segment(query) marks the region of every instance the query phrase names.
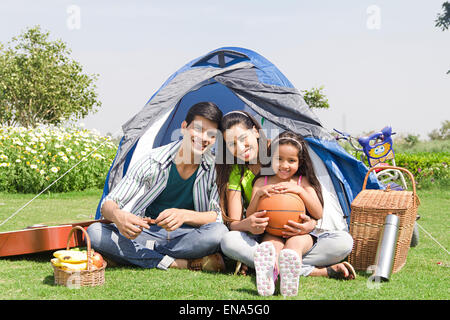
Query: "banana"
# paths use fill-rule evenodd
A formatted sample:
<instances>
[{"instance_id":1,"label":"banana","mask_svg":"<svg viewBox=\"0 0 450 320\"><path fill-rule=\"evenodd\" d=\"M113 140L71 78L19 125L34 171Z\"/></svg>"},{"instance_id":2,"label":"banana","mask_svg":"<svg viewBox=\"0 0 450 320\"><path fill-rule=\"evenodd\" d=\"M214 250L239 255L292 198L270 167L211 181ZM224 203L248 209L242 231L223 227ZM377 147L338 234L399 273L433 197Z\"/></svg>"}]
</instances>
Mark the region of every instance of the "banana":
<instances>
[{"instance_id":1,"label":"banana","mask_svg":"<svg viewBox=\"0 0 450 320\"><path fill-rule=\"evenodd\" d=\"M87 262L87 252L68 250L58 250L53 253L54 257L59 259L61 262L70 263L78 263Z\"/></svg>"},{"instance_id":2,"label":"banana","mask_svg":"<svg viewBox=\"0 0 450 320\"><path fill-rule=\"evenodd\" d=\"M60 266L63 270L74 271L79 271L86 270L87 268L87 264L86 262L78 263L72 263L60 262Z\"/></svg>"},{"instance_id":3,"label":"banana","mask_svg":"<svg viewBox=\"0 0 450 320\"><path fill-rule=\"evenodd\" d=\"M51 261L52 265L54 265L56 267L61 267L61 263L59 259L57 258L52 258Z\"/></svg>"}]
</instances>

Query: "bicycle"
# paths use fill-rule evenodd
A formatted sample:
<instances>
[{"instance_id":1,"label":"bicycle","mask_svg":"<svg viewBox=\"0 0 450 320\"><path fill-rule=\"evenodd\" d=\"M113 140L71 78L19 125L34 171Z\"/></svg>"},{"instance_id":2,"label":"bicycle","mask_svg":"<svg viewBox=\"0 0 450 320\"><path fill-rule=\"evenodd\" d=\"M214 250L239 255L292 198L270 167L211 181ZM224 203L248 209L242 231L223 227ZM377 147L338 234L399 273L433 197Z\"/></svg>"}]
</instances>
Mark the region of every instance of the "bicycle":
<instances>
[{"instance_id":1,"label":"bicycle","mask_svg":"<svg viewBox=\"0 0 450 320\"><path fill-rule=\"evenodd\" d=\"M395 153L393 147L393 142L392 137L395 133L390 126L386 126L381 130L370 135L356 138L345 132L342 132L336 129L332 129L338 134L335 138L337 141L342 140L346 140L355 151L355 158L359 158L361 162L366 163L366 159L369 167L380 167L380 169L374 169L377 179L386 186L390 182L391 189L403 190L407 189L406 181L401 171L393 169L382 170L381 166L387 166L389 165L396 166L395 159ZM410 246L413 247L417 246L419 239L419 232L416 222L414 229ZM401 186L393 182L400 180ZM356 146L355 140L361 146L361 147ZM421 217L418 215L416 221ZM390 165L387 161L391 161Z\"/></svg>"}]
</instances>

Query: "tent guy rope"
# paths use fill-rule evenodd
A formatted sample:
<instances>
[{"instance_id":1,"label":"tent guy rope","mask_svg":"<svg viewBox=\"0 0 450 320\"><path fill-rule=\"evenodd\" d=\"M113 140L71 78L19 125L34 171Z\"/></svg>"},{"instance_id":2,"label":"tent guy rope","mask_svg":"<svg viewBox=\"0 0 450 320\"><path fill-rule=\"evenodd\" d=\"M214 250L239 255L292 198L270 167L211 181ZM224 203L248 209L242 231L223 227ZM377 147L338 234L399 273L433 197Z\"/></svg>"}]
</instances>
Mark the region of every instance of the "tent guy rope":
<instances>
[{"instance_id":1,"label":"tent guy rope","mask_svg":"<svg viewBox=\"0 0 450 320\"><path fill-rule=\"evenodd\" d=\"M0 223L0 227L2 226L20 212L30 204L37 198L45 192L52 186L56 183L75 168L82 162L104 145L105 143L110 141L112 137L108 137L105 141L95 148L88 154L82 158L73 166L64 173L34 197L20 208L3 221ZM115 132L112 136L113 136L118 133L119 133L120 129L119 130Z\"/></svg>"}]
</instances>

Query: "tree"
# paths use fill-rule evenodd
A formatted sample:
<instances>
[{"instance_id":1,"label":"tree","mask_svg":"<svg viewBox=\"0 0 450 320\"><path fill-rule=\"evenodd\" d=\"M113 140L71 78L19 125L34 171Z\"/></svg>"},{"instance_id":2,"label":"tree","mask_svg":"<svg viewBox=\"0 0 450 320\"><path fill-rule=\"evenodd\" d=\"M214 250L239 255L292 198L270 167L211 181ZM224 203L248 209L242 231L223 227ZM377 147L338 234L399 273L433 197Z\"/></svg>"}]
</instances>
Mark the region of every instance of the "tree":
<instances>
[{"instance_id":1,"label":"tree","mask_svg":"<svg viewBox=\"0 0 450 320\"><path fill-rule=\"evenodd\" d=\"M447 30L450 26L450 4L449 2L445 2L442 4L443 12L444 13L438 14L437 20L436 18L435 22L435 26L442 29L442 31L443 31Z\"/></svg>"},{"instance_id":2,"label":"tree","mask_svg":"<svg viewBox=\"0 0 450 320\"><path fill-rule=\"evenodd\" d=\"M445 140L450 139L450 121L448 120L444 120L446 121L443 121L440 129L435 129L431 132L428 135L431 140Z\"/></svg>"},{"instance_id":3,"label":"tree","mask_svg":"<svg viewBox=\"0 0 450 320\"><path fill-rule=\"evenodd\" d=\"M318 88L314 88L314 87L309 90L302 90L301 92L305 101L311 109L312 108L317 108L328 109L329 107L328 100L326 96L322 93L322 91L324 87L322 86Z\"/></svg>"},{"instance_id":4,"label":"tree","mask_svg":"<svg viewBox=\"0 0 450 320\"><path fill-rule=\"evenodd\" d=\"M437 20L436 18L435 23L435 27L441 28L443 32L444 31L447 30L450 26L450 2L447 2L447 1L442 4L443 12L444 13L438 14ZM449 71L448 69L447 74L450 74L450 70Z\"/></svg>"},{"instance_id":5,"label":"tree","mask_svg":"<svg viewBox=\"0 0 450 320\"><path fill-rule=\"evenodd\" d=\"M13 37L6 47L0 44L0 124L11 126L18 125L29 127L36 127L39 123L57 125L68 120L80 119L97 110L101 103L97 98L95 81L99 78L96 74L90 75L84 74L81 65L70 57L71 50L67 48L66 44L60 40L49 41L49 32L42 32L39 25L28 29L17 37Z\"/></svg>"}]
</instances>

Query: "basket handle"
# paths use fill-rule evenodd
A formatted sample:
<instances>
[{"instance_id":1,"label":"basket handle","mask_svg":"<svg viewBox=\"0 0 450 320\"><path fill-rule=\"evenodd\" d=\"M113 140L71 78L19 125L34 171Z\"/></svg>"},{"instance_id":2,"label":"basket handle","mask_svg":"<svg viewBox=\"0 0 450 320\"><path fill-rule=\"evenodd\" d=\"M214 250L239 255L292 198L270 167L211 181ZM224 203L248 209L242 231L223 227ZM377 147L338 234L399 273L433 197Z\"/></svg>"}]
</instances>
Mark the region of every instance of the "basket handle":
<instances>
[{"instance_id":1,"label":"basket handle","mask_svg":"<svg viewBox=\"0 0 450 320\"><path fill-rule=\"evenodd\" d=\"M416 184L414 178L414 177L410 171L404 168L395 166L380 166L376 167L377 166L370 168L366 174L365 178L363 183L362 190L365 190L367 182L370 172L376 169L384 170L387 169L393 169L402 171L408 174L412 182L413 194L413 204L415 207L416 195Z\"/></svg>"},{"instance_id":2,"label":"basket handle","mask_svg":"<svg viewBox=\"0 0 450 320\"><path fill-rule=\"evenodd\" d=\"M70 231L68 237L66 249L69 250L70 248L70 241L71 237L75 230L81 230L84 234L86 238L87 248L87 270L91 271L91 258L90 260L91 254L91 243L90 238L88 234L84 228L80 226L74 226Z\"/></svg>"}]
</instances>

